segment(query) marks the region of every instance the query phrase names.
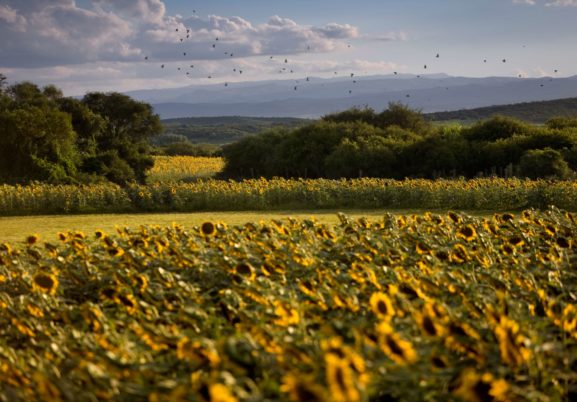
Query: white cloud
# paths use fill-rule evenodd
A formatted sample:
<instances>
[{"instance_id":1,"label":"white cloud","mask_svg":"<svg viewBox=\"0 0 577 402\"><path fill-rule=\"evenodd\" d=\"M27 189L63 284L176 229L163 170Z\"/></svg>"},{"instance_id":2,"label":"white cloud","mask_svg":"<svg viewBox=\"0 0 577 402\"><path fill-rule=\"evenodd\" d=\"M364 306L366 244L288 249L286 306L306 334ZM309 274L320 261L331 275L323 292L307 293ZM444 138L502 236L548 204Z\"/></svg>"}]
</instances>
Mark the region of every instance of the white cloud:
<instances>
[{"instance_id":1,"label":"white cloud","mask_svg":"<svg viewBox=\"0 0 577 402\"><path fill-rule=\"evenodd\" d=\"M138 50L132 48L129 41L134 32L129 23L115 14L97 10L80 8L72 1L61 0L41 1L35 2L14 2L15 6L4 7L4 11L9 7L18 11L17 19L20 29L14 31L13 24L0 24L0 35L3 39L0 43L0 67L19 67L26 68L42 66L53 66L65 64L78 64L100 60L125 59L127 54L136 54Z\"/></svg>"},{"instance_id":2,"label":"white cloud","mask_svg":"<svg viewBox=\"0 0 577 402\"><path fill-rule=\"evenodd\" d=\"M360 33L357 27L347 24L330 23L313 26L300 24L294 20L275 15L263 23L254 23L242 17L211 15L204 17L197 16L167 15L163 0L93 0L89 3L75 0L0 0L0 70L13 82L32 79L40 85L54 84L60 87L68 94L78 94L90 90L129 90L147 87L173 87L199 83L284 78L301 79L308 75L333 76L335 70L357 73L385 73L402 69L391 63L376 63L364 61L339 62L327 60L327 53L347 50L352 41L391 41L406 40L407 35L400 31L367 36Z\"/></svg>"},{"instance_id":3,"label":"white cloud","mask_svg":"<svg viewBox=\"0 0 577 402\"><path fill-rule=\"evenodd\" d=\"M577 0L552 0L554 1L549 1L544 4L545 6L549 7L553 6L554 7L577 7ZM536 0L512 0L514 4L519 4L534 5L538 4Z\"/></svg>"},{"instance_id":4,"label":"white cloud","mask_svg":"<svg viewBox=\"0 0 577 402\"><path fill-rule=\"evenodd\" d=\"M563 7L570 6L577 7L577 0L556 0L554 1L553 1L546 3L546 6L556 6Z\"/></svg>"},{"instance_id":5,"label":"white cloud","mask_svg":"<svg viewBox=\"0 0 577 402\"><path fill-rule=\"evenodd\" d=\"M382 42L397 41L408 41L408 34L402 30L398 32L390 32L381 34L373 35L362 35L361 38L366 40Z\"/></svg>"},{"instance_id":6,"label":"white cloud","mask_svg":"<svg viewBox=\"0 0 577 402\"><path fill-rule=\"evenodd\" d=\"M164 3L160 0L92 0L95 5L105 10L111 10L119 12L120 14L129 18L135 18L144 21L154 23L160 23L165 15L166 9Z\"/></svg>"},{"instance_id":7,"label":"white cloud","mask_svg":"<svg viewBox=\"0 0 577 402\"><path fill-rule=\"evenodd\" d=\"M229 17L213 15L203 18L196 16L167 15L164 3L160 0L92 0L91 6L82 7L73 0L4 0L8 4L0 6L0 26L0 67L19 67L24 68L76 64L103 61L142 61L146 55L150 62L165 62L181 60L221 60L233 57L245 57L263 55L292 55L306 53L323 53L347 49L347 40L364 39L357 27L347 24L330 23L320 26L302 25L293 20L276 15L271 17L266 23L256 24L237 16ZM402 40L406 38L404 33L392 33L371 39L376 40Z\"/></svg>"},{"instance_id":8,"label":"white cloud","mask_svg":"<svg viewBox=\"0 0 577 402\"><path fill-rule=\"evenodd\" d=\"M19 32L23 32L26 30L27 20L23 16L19 15L18 11L14 9L7 5L0 5L0 21L4 21L7 25L9 29Z\"/></svg>"}]
</instances>

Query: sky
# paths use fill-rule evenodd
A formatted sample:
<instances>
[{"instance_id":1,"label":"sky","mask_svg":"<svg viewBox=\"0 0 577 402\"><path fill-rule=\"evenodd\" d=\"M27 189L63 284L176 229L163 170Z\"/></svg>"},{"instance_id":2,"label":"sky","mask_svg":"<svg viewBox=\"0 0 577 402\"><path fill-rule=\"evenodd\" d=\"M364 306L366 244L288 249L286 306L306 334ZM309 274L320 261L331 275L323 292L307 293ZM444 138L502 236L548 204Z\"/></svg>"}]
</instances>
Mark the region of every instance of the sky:
<instances>
[{"instance_id":1,"label":"sky","mask_svg":"<svg viewBox=\"0 0 577 402\"><path fill-rule=\"evenodd\" d=\"M41 86L53 84L62 89L67 96L81 95L89 91L125 91L141 89L184 87L188 85L279 79L301 79L308 77L362 76L398 73L417 74L443 73L455 76L481 77L490 76L515 76L525 78L546 76L563 77L577 74L577 0L240 0L0 0L0 72L8 78L8 83L31 81Z\"/></svg>"}]
</instances>

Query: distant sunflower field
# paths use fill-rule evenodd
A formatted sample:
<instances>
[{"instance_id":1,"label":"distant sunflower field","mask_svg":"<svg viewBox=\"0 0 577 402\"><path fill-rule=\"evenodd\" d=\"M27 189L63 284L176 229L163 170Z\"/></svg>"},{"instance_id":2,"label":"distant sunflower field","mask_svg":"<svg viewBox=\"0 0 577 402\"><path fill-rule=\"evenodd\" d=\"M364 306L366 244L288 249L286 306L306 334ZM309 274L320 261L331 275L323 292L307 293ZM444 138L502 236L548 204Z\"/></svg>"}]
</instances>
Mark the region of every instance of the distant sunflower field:
<instances>
[{"instance_id":1,"label":"distant sunflower field","mask_svg":"<svg viewBox=\"0 0 577 402\"><path fill-rule=\"evenodd\" d=\"M13 185L0 185L0 215L129 212L173 212L305 209L381 209L385 208L430 210L435 209L509 211L530 208L546 209L550 204L566 210L577 211L577 181L524 180L513 178L489 178L469 180L443 180L409 179L401 180L370 178L348 179L274 179L254 179L241 181L206 179L189 182L168 181L156 182L147 185L131 184L123 187L110 183L86 185L56 185L37 183L25 186Z\"/></svg>"},{"instance_id":2,"label":"distant sunflower field","mask_svg":"<svg viewBox=\"0 0 577 402\"><path fill-rule=\"evenodd\" d=\"M182 156L154 156L154 167L148 172L148 182L155 182L178 181L212 177L221 171L224 166L224 159L219 157L204 157Z\"/></svg>"},{"instance_id":3,"label":"distant sunflower field","mask_svg":"<svg viewBox=\"0 0 577 402\"><path fill-rule=\"evenodd\" d=\"M352 219L340 214L340 224L328 225L311 220L286 219L229 227L216 221L194 226L119 228L116 233L59 233L55 241L30 234L21 245L0 244L0 401L56 401L81 400L234 402L239 401L569 401L577 398L577 216L553 208L541 213L530 209L517 213L496 214L491 218L477 218L459 213L384 216L380 220Z\"/></svg>"}]
</instances>

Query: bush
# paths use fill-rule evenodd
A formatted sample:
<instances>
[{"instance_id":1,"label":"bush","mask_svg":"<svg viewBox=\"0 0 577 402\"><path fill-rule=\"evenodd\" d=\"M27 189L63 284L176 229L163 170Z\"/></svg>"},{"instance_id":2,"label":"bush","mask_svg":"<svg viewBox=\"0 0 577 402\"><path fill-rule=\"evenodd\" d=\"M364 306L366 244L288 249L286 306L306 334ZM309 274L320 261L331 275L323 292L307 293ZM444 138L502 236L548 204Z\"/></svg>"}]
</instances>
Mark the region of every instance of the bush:
<instances>
[{"instance_id":1,"label":"bush","mask_svg":"<svg viewBox=\"0 0 577 402\"><path fill-rule=\"evenodd\" d=\"M521 158L519 167L520 175L523 177L527 177L532 179L541 178L546 178L565 179L572 175L572 172L567 163L560 152L550 148L546 148L541 150L530 150L525 152Z\"/></svg>"}]
</instances>

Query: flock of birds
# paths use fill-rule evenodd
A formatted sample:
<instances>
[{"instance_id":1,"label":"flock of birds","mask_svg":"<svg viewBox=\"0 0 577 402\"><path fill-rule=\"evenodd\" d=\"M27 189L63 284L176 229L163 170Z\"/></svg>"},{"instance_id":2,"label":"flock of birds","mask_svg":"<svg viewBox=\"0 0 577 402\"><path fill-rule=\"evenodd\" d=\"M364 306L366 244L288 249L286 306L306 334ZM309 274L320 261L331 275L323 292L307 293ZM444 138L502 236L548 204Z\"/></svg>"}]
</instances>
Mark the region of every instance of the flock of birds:
<instances>
[{"instance_id":1,"label":"flock of birds","mask_svg":"<svg viewBox=\"0 0 577 402\"><path fill-rule=\"evenodd\" d=\"M295 74L296 67L291 65L288 58L280 57L281 66L277 66L279 74ZM187 28L183 30L175 27L175 31L183 35L179 38L179 42L184 44L185 40L190 38L191 34L191 30ZM301 79L294 79L293 91L297 91L302 83L311 81L311 77L307 76ZM215 37L214 41L209 50L217 52L223 42L219 37ZM193 63L186 67L190 71L184 71L184 75L189 78L193 78L192 70L196 67ZM358 77L353 73L349 73L348 77L353 86L358 83ZM230 50L225 50L222 54L229 58L234 58L234 52ZM239 67L233 67L232 72L236 74L243 75L243 70ZM270 55L267 59L270 63L278 60L279 56ZM186 51L182 51L182 57L186 59L188 55ZM423 64L423 71L428 70L428 64ZM434 59L440 59L441 55L437 52ZM165 69L166 65L160 63L160 69ZM352 86L348 90L348 94L353 94ZM308 53L311 49L310 45L305 48ZM334 71L334 76L338 76L340 71ZM223 82L225 87L229 87L229 82ZM183 67L177 67L177 71L183 71ZM394 70L393 75L397 76L400 73ZM507 63L507 59L503 58L500 62ZM410 93L406 93L405 97L410 99ZM421 78L422 74L417 74L415 78ZM148 61L149 56L145 56L143 60ZM212 80L212 74L205 77ZM523 78L523 74L518 74L518 78ZM488 59L483 59L483 63L487 63ZM554 73L558 74L558 69L554 69ZM544 87L544 83L539 83L540 87ZM449 91L449 86L444 88ZM350 43L346 47L351 48ZM194 15L197 10L193 10ZM554 80L550 77L549 81Z\"/></svg>"}]
</instances>

